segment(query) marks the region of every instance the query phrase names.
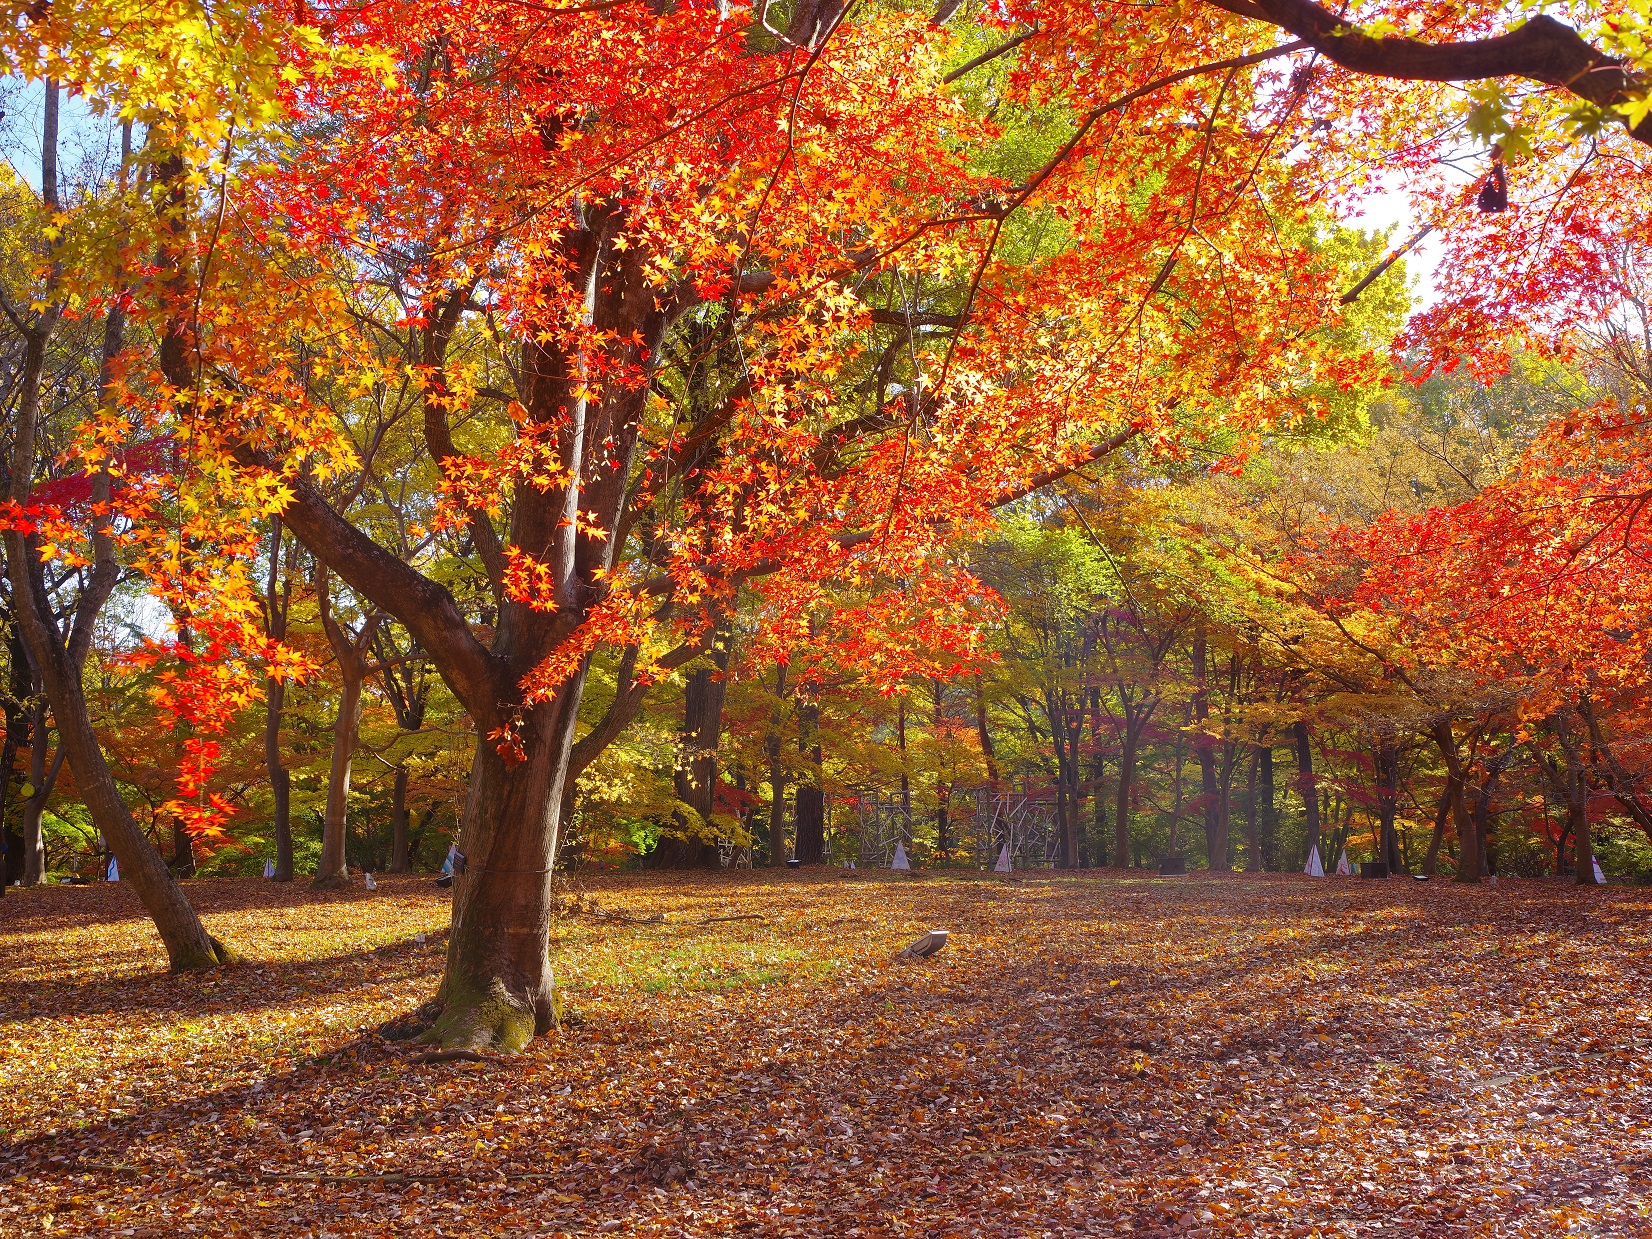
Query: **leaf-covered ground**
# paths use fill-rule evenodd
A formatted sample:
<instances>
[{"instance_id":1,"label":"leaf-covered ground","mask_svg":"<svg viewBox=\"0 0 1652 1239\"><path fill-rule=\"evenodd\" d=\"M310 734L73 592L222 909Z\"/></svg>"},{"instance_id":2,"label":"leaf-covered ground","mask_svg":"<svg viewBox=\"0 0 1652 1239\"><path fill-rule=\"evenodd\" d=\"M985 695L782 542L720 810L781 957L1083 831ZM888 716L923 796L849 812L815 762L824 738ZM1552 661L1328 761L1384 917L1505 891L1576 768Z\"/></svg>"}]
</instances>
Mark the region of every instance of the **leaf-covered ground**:
<instances>
[{"instance_id":1,"label":"leaf-covered ground","mask_svg":"<svg viewBox=\"0 0 1652 1239\"><path fill-rule=\"evenodd\" d=\"M252 880L190 884L211 928L255 962L207 975L174 978L125 886L12 891L0 903L0 1234L159 1235L1159 1235L1652 1235L1652 896L1508 881L1496 889L1297 878L921 877L819 873L596 879L583 886L598 906L557 923L559 975L587 1022L503 1061L423 1063L373 1029L429 997L438 976L448 901L427 879L383 880L379 891L323 896ZM928 962L896 962L894 951L931 926L952 930L951 947Z\"/></svg>"}]
</instances>

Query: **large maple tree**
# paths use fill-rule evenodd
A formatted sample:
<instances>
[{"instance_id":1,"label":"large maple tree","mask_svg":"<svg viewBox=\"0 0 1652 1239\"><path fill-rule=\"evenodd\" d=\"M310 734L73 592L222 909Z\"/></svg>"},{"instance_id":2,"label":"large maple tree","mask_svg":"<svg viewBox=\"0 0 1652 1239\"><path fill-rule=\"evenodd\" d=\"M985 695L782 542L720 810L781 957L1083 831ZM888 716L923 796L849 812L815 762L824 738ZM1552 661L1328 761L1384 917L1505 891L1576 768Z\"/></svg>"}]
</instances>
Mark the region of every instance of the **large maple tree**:
<instances>
[{"instance_id":1,"label":"large maple tree","mask_svg":"<svg viewBox=\"0 0 1652 1239\"><path fill-rule=\"evenodd\" d=\"M142 11L124 5L16 6L5 37L10 60L141 119L156 219L132 297L156 347L127 370L123 398L92 441L161 434L184 444L162 536L136 540L155 585L227 648L261 649L254 608L258 521L270 510L352 591L406 626L478 729L436 1041L516 1049L554 1020L550 887L568 773L617 732L652 678L699 655L741 585L759 592L768 626L797 640L820 630L871 651L889 675L951 643L978 587L944 549L1005 501L1134 441L1165 447L1321 412L1330 392L1374 377L1371 356L1333 343L1337 274L1311 243L1318 220L1357 199L1372 160L1392 150L1453 231L1453 270L1479 273L1431 321L1492 343L1564 298L1497 265L1509 245L1424 171L1462 122L1565 160L1575 133L1621 156L1652 139L1632 56L1638 28L1579 10L1593 43L1555 18L1491 4L1428 12L1402 5L1343 15L1297 0L1141 6L1034 2L966 12L802 0L790 6L402 2ZM367 337L401 342L400 372L417 376L424 447L444 478L433 523L458 535L486 573L492 605L468 614L436 577L391 552L329 505L322 482L353 462L335 407L394 377ZM1632 157L1564 183L1596 228L1639 189ZM581 737L578 711L590 655L604 644L627 650L609 717ZM829 583L885 584L876 624L858 623ZM488 341L503 387L454 357L456 340ZM181 69L165 40L170 21L196 51ZM135 529L154 528L154 503L133 506ZM1489 83L1457 96L1432 82Z\"/></svg>"}]
</instances>

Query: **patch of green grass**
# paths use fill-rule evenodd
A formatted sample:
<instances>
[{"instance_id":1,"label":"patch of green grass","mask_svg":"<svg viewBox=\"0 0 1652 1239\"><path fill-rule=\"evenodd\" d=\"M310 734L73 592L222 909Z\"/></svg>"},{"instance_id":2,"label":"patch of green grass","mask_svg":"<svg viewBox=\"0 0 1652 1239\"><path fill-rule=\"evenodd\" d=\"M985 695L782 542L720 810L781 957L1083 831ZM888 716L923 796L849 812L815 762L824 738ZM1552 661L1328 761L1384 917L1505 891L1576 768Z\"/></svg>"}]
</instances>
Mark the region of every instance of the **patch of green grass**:
<instances>
[{"instance_id":1,"label":"patch of green grass","mask_svg":"<svg viewBox=\"0 0 1652 1239\"><path fill-rule=\"evenodd\" d=\"M799 949L772 943L735 942L716 938L674 942L631 939L625 946L633 948L621 958L605 952L579 960L576 974L567 980L569 990L601 988L636 989L648 994L671 992L718 992L748 987L824 979L838 967L838 960L817 958Z\"/></svg>"}]
</instances>

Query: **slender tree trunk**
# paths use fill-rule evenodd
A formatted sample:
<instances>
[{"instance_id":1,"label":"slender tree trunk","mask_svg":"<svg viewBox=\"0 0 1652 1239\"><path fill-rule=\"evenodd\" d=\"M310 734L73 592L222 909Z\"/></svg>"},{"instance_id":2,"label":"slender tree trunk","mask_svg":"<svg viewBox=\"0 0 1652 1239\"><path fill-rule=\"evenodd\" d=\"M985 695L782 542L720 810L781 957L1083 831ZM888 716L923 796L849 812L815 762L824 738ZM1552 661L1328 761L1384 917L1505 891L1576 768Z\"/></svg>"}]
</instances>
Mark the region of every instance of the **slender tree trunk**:
<instances>
[{"instance_id":1,"label":"slender tree trunk","mask_svg":"<svg viewBox=\"0 0 1652 1239\"><path fill-rule=\"evenodd\" d=\"M1444 836L1446 823L1452 800L1452 792L1449 777L1436 810L1430 842L1423 862L1422 871L1425 875L1437 876L1438 857Z\"/></svg>"},{"instance_id":2,"label":"slender tree trunk","mask_svg":"<svg viewBox=\"0 0 1652 1239\"><path fill-rule=\"evenodd\" d=\"M358 744L363 680L341 666L342 680L339 705L334 724L321 852L316 875L312 883L313 889L335 889L349 885L346 841L348 802L354 752Z\"/></svg>"},{"instance_id":3,"label":"slender tree trunk","mask_svg":"<svg viewBox=\"0 0 1652 1239\"><path fill-rule=\"evenodd\" d=\"M1194 736L1194 750L1200 769L1202 812L1208 867L1214 871L1225 870L1227 866L1225 842L1222 838L1220 798L1217 776L1214 738L1209 735L1204 726L1208 719L1207 656L1205 633L1201 629L1195 632L1192 647L1192 659L1194 680L1193 721L1199 727Z\"/></svg>"},{"instance_id":4,"label":"slender tree trunk","mask_svg":"<svg viewBox=\"0 0 1652 1239\"><path fill-rule=\"evenodd\" d=\"M990 799L995 799L1000 793L1001 778L989 725L982 675L978 672L974 678L974 703L977 734L984 762Z\"/></svg>"},{"instance_id":5,"label":"slender tree trunk","mask_svg":"<svg viewBox=\"0 0 1652 1239\"><path fill-rule=\"evenodd\" d=\"M1258 827L1258 777L1263 749L1257 748L1253 751L1247 774L1245 801L1246 807L1246 846L1247 850L1246 871L1251 872L1261 872L1263 868Z\"/></svg>"},{"instance_id":6,"label":"slender tree trunk","mask_svg":"<svg viewBox=\"0 0 1652 1239\"><path fill-rule=\"evenodd\" d=\"M1174 857L1178 856L1178 841L1179 827L1184 799L1184 782L1186 735L1184 730L1178 732L1173 759L1173 784L1172 805L1168 827L1167 856Z\"/></svg>"},{"instance_id":7,"label":"slender tree trunk","mask_svg":"<svg viewBox=\"0 0 1652 1239\"><path fill-rule=\"evenodd\" d=\"M900 757L899 796L902 809L902 842L909 850L912 840L911 784L908 760L906 699L902 696L897 699L897 738Z\"/></svg>"},{"instance_id":8,"label":"slender tree trunk","mask_svg":"<svg viewBox=\"0 0 1652 1239\"><path fill-rule=\"evenodd\" d=\"M1261 747L1258 756L1258 784L1260 800L1258 806L1258 826L1262 851L1262 868L1276 870L1280 867L1278 852L1278 811L1273 746L1269 744Z\"/></svg>"},{"instance_id":9,"label":"slender tree trunk","mask_svg":"<svg viewBox=\"0 0 1652 1239\"><path fill-rule=\"evenodd\" d=\"M786 690L787 666L782 663L777 666L776 685L776 706L772 715L766 744L769 766L769 781L771 796L769 828L770 867L783 867L787 859L785 828L786 772L782 758L781 722Z\"/></svg>"},{"instance_id":10,"label":"slender tree trunk","mask_svg":"<svg viewBox=\"0 0 1652 1239\"><path fill-rule=\"evenodd\" d=\"M273 828L276 852L273 878L279 882L292 882L294 862L290 804L290 774L282 760L281 734L286 686L285 680L270 678L267 683L264 746L265 766L272 790ZM265 599L266 634L273 640L285 641L291 594L290 576L278 587L283 543L281 519L272 517L272 545Z\"/></svg>"},{"instance_id":11,"label":"slender tree trunk","mask_svg":"<svg viewBox=\"0 0 1652 1239\"><path fill-rule=\"evenodd\" d=\"M1298 771L1298 785L1304 805L1306 822L1305 858L1321 843L1321 826L1316 778L1313 767L1311 739L1306 721L1298 720L1294 725L1293 730Z\"/></svg>"},{"instance_id":12,"label":"slender tree trunk","mask_svg":"<svg viewBox=\"0 0 1652 1239\"><path fill-rule=\"evenodd\" d=\"M1114 868L1129 868L1130 815L1130 798L1135 770L1136 754L1134 737L1127 734L1121 747L1115 813L1114 845L1112 861Z\"/></svg>"},{"instance_id":13,"label":"slender tree trunk","mask_svg":"<svg viewBox=\"0 0 1652 1239\"><path fill-rule=\"evenodd\" d=\"M1386 865L1390 874L1403 873L1405 868L1400 852L1396 824L1399 789L1399 757L1397 748L1392 740L1384 740L1378 750L1376 764L1379 813L1381 824L1377 859Z\"/></svg>"},{"instance_id":14,"label":"slender tree trunk","mask_svg":"<svg viewBox=\"0 0 1652 1239\"><path fill-rule=\"evenodd\" d=\"M409 841L409 823L407 803L408 773L406 765L398 765L395 770L393 794L392 825L392 850L389 872L397 875L411 872Z\"/></svg>"},{"instance_id":15,"label":"slender tree trunk","mask_svg":"<svg viewBox=\"0 0 1652 1239\"><path fill-rule=\"evenodd\" d=\"M820 742L820 709L818 703L811 702L799 707L799 751L808 759L809 781L798 785L794 794L796 839L795 846L797 858L805 865L820 864L824 858L825 839L824 794L822 783L822 752Z\"/></svg>"},{"instance_id":16,"label":"slender tree trunk","mask_svg":"<svg viewBox=\"0 0 1652 1239\"><path fill-rule=\"evenodd\" d=\"M381 616L376 610L367 614L357 632L348 634L332 615L330 575L324 564L318 561L315 590L320 618L337 663L340 677L340 699L334 726L321 853L312 889L334 889L349 886L347 854L348 802L354 753L358 747L363 687L371 668L365 658Z\"/></svg>"},{"instance_id":17,"label":"slender tree trunk","mask_svg":"<svg viewBox=\"0 0 1652 1239\"><path fill-rule=\"evenodd\" d=\"M1481 845L1468 804L1466 791L1467 777L1451 725L1447 720L1434 724L1432 735L1447 767L1448 775L1447 789L1453 821L1456 827L1459 845L1458 870L1454 880L1465 883L1478 883L1481 879ZM1474 744L1471 738L1470 750L1472 755Z\"/></svg>"},{"instance_id":18,"label":"slender tree trunk","mask_svg":"<svg viewBox=\"0 0 1652 1239\"><path fill-rule=\"evenodd\" d=\"M21 880L24 886L35 886L44 879L45 863L42 818L56 778L59 763L47 764L47 704L43 695L37 695L34 700L29 726L30 746L30 776L31 794L23 801L21 832L23 842L23 858Z\"/></svg>"},{"instance_id":19,"label":"slender tree trunk","mask_svg":"<svg viewBox=\"0 0 1652 1239\"><path fill-rule=\"evenodd\" d=\"M1569 823L1574 841L1574 880L1577 885L1596 886L1592 837L1587 815L1588 792L1581 746L1564 714L1557 714L1550 719L1550 725L1562 748L1567 768L1565 787Z\"/></svg>"}]
</instances>

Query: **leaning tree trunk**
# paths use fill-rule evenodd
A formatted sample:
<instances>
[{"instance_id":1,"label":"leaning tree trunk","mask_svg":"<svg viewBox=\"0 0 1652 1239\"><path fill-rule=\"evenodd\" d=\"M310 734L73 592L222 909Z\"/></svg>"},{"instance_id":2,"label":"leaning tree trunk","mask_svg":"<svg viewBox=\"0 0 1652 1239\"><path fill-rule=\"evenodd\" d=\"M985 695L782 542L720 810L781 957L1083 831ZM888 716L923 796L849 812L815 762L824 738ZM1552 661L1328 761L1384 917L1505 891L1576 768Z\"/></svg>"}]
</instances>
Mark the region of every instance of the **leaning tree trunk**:
<instances>
[{"instance_id":1,"label":"leaning tree trunk","mask_svg":"<svg viewBox=\"0 0 1652 1239\"><path fill-rule=\"evenodd\" d=\"M61 645L49 624L50 611L41 582L27 565L38 560L38 548L19 532L6 535L14 598L24 595L17 608L24 635L42 676L62 746L74 776L76 788L119 866L121 876L132 884L162 937L173 972L208 967L234 958L224 945L207 933L172 872L135 821L118 788L93 729L78 667Z\"/></svg>"},{"instance_id":2,"label":"leaning tree trunk","mask_svg":"<svg viewBox=\"0 0 1652 1239\"><path fill-rule=\"evenodd\" d=\"M156 925L174 971L208 967L232 959L231 953L206 931L173 874L133 818L109 768L92 725L82 679L96 618L118 580L114 538L106 517L94 517L92 565L65 641L46 588L38 540L14 528L4 538L14 615L56 721L59 744L73 772L77 790L92 819ZM41 412L41 384L47 344L60 312L55 309L42 314L25 334L25 357L16 396L17 413L9 466L11 499L26 504L32 490ZM56 206L57 87L47 84L41 195L49 206ZM108 509L111 478L106 468L94 474L91 496L94 512ZM119 342L119 323L112 311L108 339ZM106 356L104 376L112 359Z\"/></svg>"}]
</instances>

